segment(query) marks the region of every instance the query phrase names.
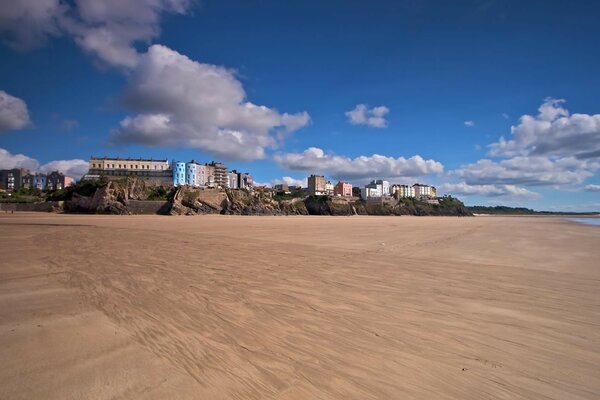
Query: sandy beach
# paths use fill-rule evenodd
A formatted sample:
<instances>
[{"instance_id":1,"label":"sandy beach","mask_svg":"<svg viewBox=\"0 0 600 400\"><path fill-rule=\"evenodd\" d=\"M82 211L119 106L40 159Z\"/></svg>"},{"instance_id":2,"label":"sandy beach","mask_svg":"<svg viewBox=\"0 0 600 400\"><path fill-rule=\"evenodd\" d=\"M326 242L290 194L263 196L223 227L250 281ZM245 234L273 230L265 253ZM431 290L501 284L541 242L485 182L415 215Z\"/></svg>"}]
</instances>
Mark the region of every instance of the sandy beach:
<instances>
[{"instance_id":1,"label":"sandy beach","mask_svg":"<svg viewBox=\"0 0 600 400\"><path fill-rule=\"evenodd\" d=\"M596 399L600 398L600 228L553 218L525 217L238 217L216 216L186 217L70 215L14 213L0 216L0 399Z\"/></svg>"}]
</instances>

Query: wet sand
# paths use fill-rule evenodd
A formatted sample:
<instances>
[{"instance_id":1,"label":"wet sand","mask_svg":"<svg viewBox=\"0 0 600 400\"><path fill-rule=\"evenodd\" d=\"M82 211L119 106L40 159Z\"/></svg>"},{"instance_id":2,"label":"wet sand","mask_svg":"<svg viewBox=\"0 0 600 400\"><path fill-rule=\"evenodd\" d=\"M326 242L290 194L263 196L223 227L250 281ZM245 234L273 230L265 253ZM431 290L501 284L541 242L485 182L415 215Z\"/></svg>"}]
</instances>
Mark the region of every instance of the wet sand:
<instances>
[{"instance_id":1,"label":"wet sand","mask_svg":"<svg viewBox=\"0 0 600 400\"><path fill-rule=\"evenodd\" d=\"M600 229L554 218L524 217L235 217L87 216L19 213L0 216L0 399L521 399L600 399Z\"/></svg>"}]
</instances>

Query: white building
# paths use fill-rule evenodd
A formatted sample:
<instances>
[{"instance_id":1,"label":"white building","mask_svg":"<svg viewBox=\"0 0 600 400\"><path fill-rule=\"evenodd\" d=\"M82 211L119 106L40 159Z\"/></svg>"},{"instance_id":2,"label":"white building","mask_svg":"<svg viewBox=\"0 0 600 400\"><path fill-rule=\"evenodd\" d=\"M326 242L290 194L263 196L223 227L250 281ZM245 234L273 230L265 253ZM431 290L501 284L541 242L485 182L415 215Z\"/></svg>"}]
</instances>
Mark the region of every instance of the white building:
<instances>
[{"instance_id":1,"label":"white building","mask_svg":"<svg viewBox=\"0 0 600 400\"><path fill-rule=\"evenodd\" d=\"M361 188L361 197L363 200L367 200L370 198L381 198L382 194L381 190L376 187L370 187L370 185L367 185L363 188Z\"/></svg>"},{"instance_id":2,"label":"white building","mask_svg":"<svg viewBox=\"0 0 600 400\"><path fill-rule=\"evenodd\" d=\"M398 198L408 198L415 197L415 190L413 186L407 185L392 185L390 189L390 194Z\"/></svg>"},{"instance_id":3,"label":"white building","mask_svg":"<svg viewBox=\"0 0 600 400\"><path fill-rule=\"evenodd\" d=\"M328 181L325 185L325 194L330 196L334 194L334 185L330 182Z\"/></svg>"}]
</instances>

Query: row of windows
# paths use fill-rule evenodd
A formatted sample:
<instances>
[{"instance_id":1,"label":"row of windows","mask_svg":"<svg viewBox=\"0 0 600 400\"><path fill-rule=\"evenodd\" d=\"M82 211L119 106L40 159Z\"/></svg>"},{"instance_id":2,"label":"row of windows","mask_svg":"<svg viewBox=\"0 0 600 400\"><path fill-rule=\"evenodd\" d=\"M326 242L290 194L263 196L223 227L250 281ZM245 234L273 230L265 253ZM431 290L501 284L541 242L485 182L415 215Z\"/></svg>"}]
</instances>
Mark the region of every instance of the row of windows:
<instances>
[{"instance_id":1,"label":"row of windows","mask_svg":"<svg viewBox=\"0 0 600 400\"><path fill-rule=\"evenodd\" d=\"M130 170L131 169L145 169L149 170L150 169L150 165L139 165L140 168L138 168L138 165L129 165ZM122 169L126 169L129 167L125 164L117 164L117 168ZM93 163L91 168L102 168L102 164L97 164ZM115 168L115 164L106 164L105 168ZM162 164L160 167L161 171L162 169L163 171L164 167ZM156 165L154 165L154 170L158 169Z\"/></svg>"}]
</instances>

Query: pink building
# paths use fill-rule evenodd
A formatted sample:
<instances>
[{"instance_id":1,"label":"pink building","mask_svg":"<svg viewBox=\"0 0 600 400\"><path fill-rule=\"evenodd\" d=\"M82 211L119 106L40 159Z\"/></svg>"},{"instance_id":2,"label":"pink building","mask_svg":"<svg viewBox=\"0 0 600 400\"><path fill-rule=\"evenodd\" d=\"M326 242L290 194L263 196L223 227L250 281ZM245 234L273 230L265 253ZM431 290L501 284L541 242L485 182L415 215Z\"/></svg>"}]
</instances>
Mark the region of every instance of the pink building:
<instances>
[{"instance_id":1,"label":"pink building","mask_svg":"<svg viewBox=\"0 0 600 400\"><path fill-rule=\"evenodd\" d=\"M347 182L338 181L334 188L334 195L336 196L351 197L352 195L352 184L351 184Z\"/></svg>"}]
</instances>

